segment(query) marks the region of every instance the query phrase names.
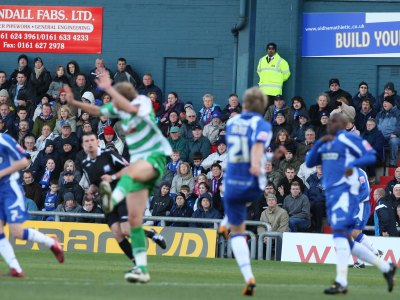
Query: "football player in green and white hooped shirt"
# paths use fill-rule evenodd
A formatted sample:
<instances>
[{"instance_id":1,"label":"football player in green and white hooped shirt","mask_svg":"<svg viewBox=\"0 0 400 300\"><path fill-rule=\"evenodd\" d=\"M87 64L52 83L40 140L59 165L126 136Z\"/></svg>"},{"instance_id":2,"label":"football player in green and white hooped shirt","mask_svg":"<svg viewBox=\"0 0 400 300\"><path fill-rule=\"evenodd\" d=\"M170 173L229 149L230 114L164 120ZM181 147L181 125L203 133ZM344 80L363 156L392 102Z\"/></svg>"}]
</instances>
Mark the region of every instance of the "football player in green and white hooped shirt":
<instances>
[{"instance_id":1,"label":"football player in green and white hooped shirt","mask_svg":"<svg viewBox=\"0 0 400 300\"><path fill-rule=\"evenodd\" d=\"M162 176L166 161L166 156L173 152L171 147L156 125L150 98L143 96L138 96L136 91L132 85L125 82L117 84L114 89L108 73L104 70L96 81L97 85L112 97L112 102L99 108L89 104L74 100L72 93L67 93L67 99L70 104L78 107L92 115L104 115L112 117L118 116L121 120L122 127L126 134L126 140L131 158L129 166L116 174L120 179L112 195L112 205L116 205L126 197L128 212L128 219L131 229L132 250L136 261L137 267L125 274L125 279L131 282L147 283L150 279L147 267L146 240L142 225L142 220L149 194L157 181Z\"/></svg>"}]
</instances>

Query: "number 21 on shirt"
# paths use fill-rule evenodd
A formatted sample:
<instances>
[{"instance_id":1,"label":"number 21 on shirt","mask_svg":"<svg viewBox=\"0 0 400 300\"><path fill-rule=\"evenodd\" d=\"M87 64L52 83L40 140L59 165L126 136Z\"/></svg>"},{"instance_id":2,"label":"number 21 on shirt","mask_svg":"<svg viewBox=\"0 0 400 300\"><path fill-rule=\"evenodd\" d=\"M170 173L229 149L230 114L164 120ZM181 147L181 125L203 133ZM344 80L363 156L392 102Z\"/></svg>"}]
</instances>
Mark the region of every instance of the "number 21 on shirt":
<instances>
[{"instance_id":1,"label":"number 21 on shirt","mask_svg":"<svg viewBox=\"0 0 400 300\"><path fill-rule=\"evenodd\" d=\"M231 163L246 163L250 162L250 153L249 148L248 137L246 136L242 136L230 135L232 136L228 136L228 143L230 147L229 146L228 155L228 161Z\"/></svg>"}]
</instances>

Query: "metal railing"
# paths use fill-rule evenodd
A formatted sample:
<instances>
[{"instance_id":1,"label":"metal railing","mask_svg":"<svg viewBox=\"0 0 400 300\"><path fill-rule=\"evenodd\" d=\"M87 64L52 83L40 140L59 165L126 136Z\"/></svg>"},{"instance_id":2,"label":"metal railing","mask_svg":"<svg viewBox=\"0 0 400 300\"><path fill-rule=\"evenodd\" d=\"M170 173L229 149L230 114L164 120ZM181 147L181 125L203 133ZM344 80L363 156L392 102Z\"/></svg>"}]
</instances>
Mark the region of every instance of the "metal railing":
<instances>
[{"instance_id":1,"label":"metal railing","mask_svg":"<svg viewBox=\"0 0 400 300\"><path fill-rule=\"evenodd\" d=\"M166 222L194 223L198 223L213 224L213 229L218 229L220 222L221 224L222 219L213 219L191 218L170 217L154 216L144 216L143 219L145 221L155 221L160 222L160 226L166 226ZM78 213L60 212L49 211L51 212L43 211L30 211L28 212L30 215L45 216L54 216L56 221L60 221L60 217L72 217L101 219L105 219L105 214ZM256 221L245 221L245 225L262 226L266 229L264 230L270 231L271 227L269 223L262 222Z\"/></svg>"},{"instance_id":2,"label":"metal railing","mask_svg":"<svg viewBox=\"0 0 400 300\"><path fill-rule=\"evenodd\" d=\"M259 234L258 239L258 254L257 259L260 260L272 260L272 251L274 245L274 260L280 260L281 254L283 233L281 232L276 232L269 231ZM268 240L266 244L266 247L265 258L263 254L264 250L264 238L268 236Z\"/></svg>"}]
</instances>

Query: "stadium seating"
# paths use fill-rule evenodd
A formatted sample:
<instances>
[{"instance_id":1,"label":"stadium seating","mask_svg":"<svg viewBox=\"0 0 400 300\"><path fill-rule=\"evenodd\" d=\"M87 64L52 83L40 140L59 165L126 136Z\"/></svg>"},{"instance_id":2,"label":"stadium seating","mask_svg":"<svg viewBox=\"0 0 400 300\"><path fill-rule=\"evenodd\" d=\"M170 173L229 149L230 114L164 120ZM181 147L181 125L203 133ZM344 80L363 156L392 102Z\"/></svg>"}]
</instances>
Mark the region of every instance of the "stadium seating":
<instances>
[{"instance_id":1,"label":"stadium seating","mask_svg":"<svg viewBox=\"0 0 400 300\"><path fill-rule=\"evenodd\" d=\"M380 176L379 180L380 184L380 185L384 185L386 186L388 182L392 180L393 178L393 176Z\"/></svg>"}]
</instances>

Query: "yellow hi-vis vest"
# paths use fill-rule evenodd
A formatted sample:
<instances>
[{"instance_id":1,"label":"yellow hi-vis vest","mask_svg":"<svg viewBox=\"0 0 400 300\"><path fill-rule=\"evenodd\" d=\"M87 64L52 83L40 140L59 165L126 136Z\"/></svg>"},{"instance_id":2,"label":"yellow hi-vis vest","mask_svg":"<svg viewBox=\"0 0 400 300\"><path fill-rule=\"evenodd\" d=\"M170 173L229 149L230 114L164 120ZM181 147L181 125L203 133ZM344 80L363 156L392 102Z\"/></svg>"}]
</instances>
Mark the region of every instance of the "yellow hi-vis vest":
<instances>
[{"instance_id":1,"label":"yellow hi-vis vest","mask_svg":"<svg viewBox=\"0 0 400 300\"><path fill-rule=\"evenodd\" d=\"M257 72L259 76L259 87L263 92L264 94L274 96L282 94L282 90L283 84L290 76L290 71L288 63L284 59L280 57L276 52L273 58L268 64L267 57L268 55L263 56L259 61Z\"/></svg>"}]
</instances>

